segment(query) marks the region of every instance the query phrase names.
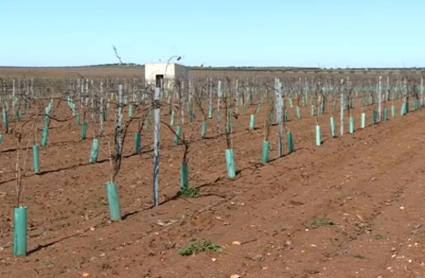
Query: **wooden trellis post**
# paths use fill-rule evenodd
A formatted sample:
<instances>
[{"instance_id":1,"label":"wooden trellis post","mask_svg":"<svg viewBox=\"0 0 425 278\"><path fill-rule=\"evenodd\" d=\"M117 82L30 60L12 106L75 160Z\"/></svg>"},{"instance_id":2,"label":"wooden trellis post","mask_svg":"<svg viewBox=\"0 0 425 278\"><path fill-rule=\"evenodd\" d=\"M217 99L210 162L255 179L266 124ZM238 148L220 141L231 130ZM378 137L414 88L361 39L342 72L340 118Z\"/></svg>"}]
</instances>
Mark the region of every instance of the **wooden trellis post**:
<instances>
[{"instance_id":1,"label":"wooden trellis post","mask_svg":"<svg viewBox=\"0 0 425 278\"><path fill-rule=\"evenodd\" d=\"M12 113L13 117L16 117L16 100L15 102L16 97L16 93L15 80L13 80L12 87ZM18 84L19 86L19 83Z\"/></svg>"},{"instance_id":2,"label":"wooden trellis post","mask_svg":"<svg viewBox=\"0 0 425 278\"><path fill-rule=\"evenodd\" d=\"M207 85L209 101L208 108L208 118L211 119L212 119L213 115L213 102L212 95L211 80L209 79L207 79Z\"/></svg>"},{"instance_id":3,"label":"wooden trellis post","mask_svg":"<svg viewBox=\"0 0 425 278\"><path fill-rule=\"evenodd\" d=\"M154 92L154 98L152 106L154 113L154 143L153 172L153 203L154 207L159 206L159 183L160 161L160 110L161 88L157 87Z\"/></svg>"},{"instance_id":4,"label":"wooden trellis post","mask_svg":"<svg viewBox=\"0 0 425 278\"><path fill-rule=\"evenodd\" d=\"M275 105L276 113L276 120L278 124L278 156L282 158L284 152L283 147L283 133L284 105L282 88L282 84L278 78L276 78L275 81L275 89L276 101Z\"/></svg>"},{"instance_id":5,"label":"wooden trellis post","mask_svg":"<svg viewBox=\"0 0 425 278\"><path fill-rule=\"evenodd\" d=\"M344 132L344 90L343 86L344 82L344 79L341 79L340 94L340 135L343 136Z\"/></svg>"},{"instance_id":6,"label":"wooden trellis post","mask_svg":"<svg viewBox=\"0 0 425 278\"><path fill-rule=\"evenodd\" d=\"M100 113L99 117L100 125L101 134L103 134L104 130L104 122L105 118L104 116L106 112L105 110L105 106L103 94L103 82L101 82L100 85Z\"/></svg>"},{"instance_id":7,"label":"wooden trellis post","mask_svg":"<svg viewBox=\"0 0 425 278\"><path fill-rule=\"evenodd\" d=\"M424 105L424 79L425 78L421 77L420 90L420 106L423 107Z\"/></svg>"},{"instance_id":8,"label":"wooden trellis post","mask_svg":"<svg viewBox=\"0 0 425 278\"><path fill-rule=\"evenodd\" d=\"M218 81L217 92L217 98L218 96L217 103L217 112L221 111L220 110L220 106L221 100L223 98L222 85L221 80Z\"/></svg>"},{"instance_id":9,"label":"wooden trellis post","mask_svg":"<svg viewBox=\"0 0 425 278\"><path fill-rule=\"evenodd\" d=\"M117 129L116 136L117 136L115 144L116 154L117 156L121 156L122 154L123 145L124 133L123 112L123 85L119 85L118 90L118 104L116 120L116 131Z\"/></svg>"},{"instance_id":10,"label":"wooden trellis post","mask_svg":"<svg viewBox=\"0 0 425 278\"><path fill-rule=\"evenodd\" d=\"M238 114L239 114L239 101L240 97L239 86L239 81L240 80L236 79L235 86L235 99L236 97L235 106L235 113Z\"/></svg>"},{"instance_id":11,"label":"wooden trellis post","mask_svg":"<svg viewBox=\"0 0 425 278\"><path fill-rule=\"evenodd\" d=\"M382 76L379 76L378 87L377 93L378 95L378 116L377 121L380 122L382 118Z\"/></svg>"}]
</instances>

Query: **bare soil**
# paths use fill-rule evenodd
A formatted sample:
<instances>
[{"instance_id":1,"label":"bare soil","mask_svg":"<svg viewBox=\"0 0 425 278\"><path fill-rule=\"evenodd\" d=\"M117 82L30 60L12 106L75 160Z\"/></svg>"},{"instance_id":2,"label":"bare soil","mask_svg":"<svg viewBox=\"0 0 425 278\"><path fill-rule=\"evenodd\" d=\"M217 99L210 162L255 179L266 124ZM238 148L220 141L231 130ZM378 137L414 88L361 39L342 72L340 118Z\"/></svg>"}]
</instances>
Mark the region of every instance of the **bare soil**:
<instances>
[{"instance_id":1,"label":"bare soil","mask_svg":"<svg viewBox=\"0 0 425 278\"><path fill-rule=\"evenodd\" d=\"M215 120L209 121L211 138L196 141L190 148L190 183L200 189L200 198L178 198L179 170L183 146L174 146L172 133L163 127L161 151L161 206L152 209L152 129L143 130L143 155L133 155L133 139L131 131L125 146L126 156L118 180L124 220L116 223L110 223L105 188L110 172L104 145L98 164L88 164L91 140L81 141L79 127L73 122L53 124L48 146L41 151L42 174L25 176L24 204L29 208L29 257L18 258L12 257L12 213L15 206L14 159L16 152L13 138L8 137L0 147L0 207L1 211L0 277L230 277L302 277L425 277L425 167L425 109L383 123L334 139L329 137L329 115L320 117L324 143L319 147L314 145L315 119L309 116L296 121L293 108L290 113L288 126L295 136L296 152L276 159L276 126L272 131L272 161L266 165L260 164L263 131L264 111L258 115L256 132L248 132L249 111L234 121L235 132L233 138L236 162L239 174L236 180L227 179L224 152L226 145L224 136L215 136ZM221 246L221 252L202 253L186 257L178 255L178 251L198 240L209 240ZM199 138L199 118L193 130ZM361 119L356 111L357 128ZM31 152L26 161L31 166Z\"/></svg>"}]
</instances>

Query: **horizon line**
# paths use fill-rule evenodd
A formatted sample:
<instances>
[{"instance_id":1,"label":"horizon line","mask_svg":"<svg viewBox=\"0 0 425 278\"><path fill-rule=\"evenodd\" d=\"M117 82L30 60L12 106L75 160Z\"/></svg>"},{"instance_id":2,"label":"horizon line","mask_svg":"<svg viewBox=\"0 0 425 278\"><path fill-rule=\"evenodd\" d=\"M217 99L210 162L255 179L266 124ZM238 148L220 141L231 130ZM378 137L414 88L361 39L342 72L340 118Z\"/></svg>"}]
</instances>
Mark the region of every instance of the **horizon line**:
<instances>
[{"instance_id":1,"label":"horizon line","mask_svg":"<svg viewBox=\"0 0 425 278\"><path fill-rule=\"evenodd\" d=\"M425 66L415 67L347 67L325 67L287 66L194 66L179 64L193 70L260 70L328 70L361 70L365 71L370 70L418 70L425 71ZM0 65L0 69L64 69L87 68L105 67L130 68L143 68L146 64L129 63L106 63L104 64L83 65L71 66L14 66ZM153 64L164 64L162 63L153 63ZM147 63L148 64L152 64L152 63Z\"/></svg>"}]
</instances>

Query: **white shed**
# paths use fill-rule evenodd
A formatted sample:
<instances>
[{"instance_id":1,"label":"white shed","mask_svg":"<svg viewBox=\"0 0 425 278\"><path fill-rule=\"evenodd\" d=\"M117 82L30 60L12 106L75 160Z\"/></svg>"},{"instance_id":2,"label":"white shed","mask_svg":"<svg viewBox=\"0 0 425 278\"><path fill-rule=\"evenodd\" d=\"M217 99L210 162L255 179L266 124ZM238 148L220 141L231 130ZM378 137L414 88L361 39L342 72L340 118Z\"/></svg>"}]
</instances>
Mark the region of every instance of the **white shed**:
<instances>
[{"instance_id":1,"label":"white shed","mask_svg":"<svg viewBox=\"0 0 425 278\"><path fill-rule=\"evenodd\" d=\"M188 68L182 65L178 64L145 64L145 79L146 83L153 85L158 85L165 79L167 86L172 86L176 80L188 80Z\"/></svg>"}]
</instances>

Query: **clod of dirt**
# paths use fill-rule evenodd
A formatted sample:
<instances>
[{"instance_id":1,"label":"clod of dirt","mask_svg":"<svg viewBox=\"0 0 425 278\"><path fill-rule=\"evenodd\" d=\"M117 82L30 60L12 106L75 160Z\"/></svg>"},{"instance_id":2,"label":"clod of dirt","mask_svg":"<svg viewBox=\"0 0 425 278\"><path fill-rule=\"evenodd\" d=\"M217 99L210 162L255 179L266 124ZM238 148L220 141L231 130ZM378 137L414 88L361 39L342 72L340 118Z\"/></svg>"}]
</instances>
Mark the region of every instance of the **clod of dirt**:
<instances>
[{"instance_id":1,"label":"clod of dirt","mask_svg":"<svg viewBox=\"0 0 425 278\"><path fill-rule=\"evenodd\" d=\"M316 219L311 222L310 227L312 229L317 229L324 226L332 226L336 224L331 220L327 218L322 218L320 219Z\"/></svg>"}]
</instances>

